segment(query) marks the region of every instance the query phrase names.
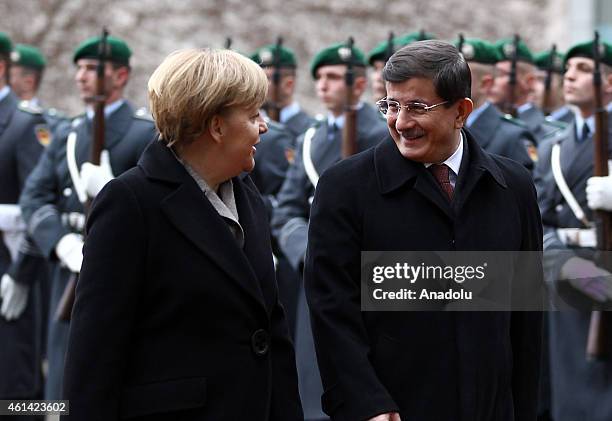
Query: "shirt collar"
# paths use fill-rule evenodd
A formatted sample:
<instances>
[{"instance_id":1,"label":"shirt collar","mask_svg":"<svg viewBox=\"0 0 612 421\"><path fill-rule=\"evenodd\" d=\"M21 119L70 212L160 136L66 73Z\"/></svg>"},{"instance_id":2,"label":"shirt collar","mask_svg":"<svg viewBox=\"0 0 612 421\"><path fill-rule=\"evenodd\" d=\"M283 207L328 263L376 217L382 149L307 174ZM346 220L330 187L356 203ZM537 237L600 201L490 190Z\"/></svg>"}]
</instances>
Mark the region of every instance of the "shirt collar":
<instances>
[{"instance_id":1,"label":"shirt collar","mask_svg":"<svg viewBox=\"0 0 612 421\"><path fill-rule=\"evenodd\" d=\"M296 101L291 104L281 109L279 117L281 123L285 123L290 119L299 113L301 109L299 105Z\"/></svg>"},{"instance_id":2,"label":"shirt collar","mask_svg":"<svg viewBox=\"0 0 612 421\"><path fill-rule=\"evenodd\" d=\"M522 113L527 111L534 107L534 104L531 102L527 102L527 103L520 105L522 106L517 107L517 113Z\"/></svg>"},{"instance_id":3,"label":"shirt collar","mask_svg":"<svg viewBox=\"0 0 612 421\"><path fill-rule=\"evenodd\" d=\"M468 128L472 126L479 116L490 106L490 101L486 101L480 106L471 112L466 121L466 125Z\"/></svg>"},{"instance_id":4,"label":"shirt collar","mask_svg":"<svg viewBox=\"0 0 612 421\"><path fill-rule=\"evenodd\" d=\"M460 141L457 148L453 154L443 162L440 164L446 164L453 172L457 176L459 175L459 171L463 154L463 147L464 139L463 134L464 133L460 132ZM424 164L426 168L432 165L431 163Z\"/></svg>"},{"instance_id":5,"label":"shirt collar","mask_svg":"<svg viewBox=\"0 0 612 421\"><path fill-rule=\"evenodd\" d=\"M9 94L11 91L9 86L5 86L1 89L0 90L0 101L4 100Z\"/></svg>"},{"instance_id":6,"label":"shirt collar","mask_svg":"<svg viewBox=\"0 0 612 421\"><path fill-rule=\"evenodd\" d=\"M589 116L588 118L584 119L579 111L575 112L575 120L576 124L577 136L580 137L581 132L582 134L584 124L587 124L591 133L594 133L595 125L594 115Z\"/></svg>"},{"instance_id":7,"label":"shirt collar","mask_svg":"<svg viewBox=\"0 0 612 421\"><path fill-rule=\"evenodd\" d=\"M125 100L126 99L120 99L116 101L113 101L115 102L109 104L104 107L104 112L105 118L107 118L114 112L124 104ZM94 112L93 107L89 106L87 108L87 118L91 120L92 120L94 116Z\"/></svg>"}]
</instances>

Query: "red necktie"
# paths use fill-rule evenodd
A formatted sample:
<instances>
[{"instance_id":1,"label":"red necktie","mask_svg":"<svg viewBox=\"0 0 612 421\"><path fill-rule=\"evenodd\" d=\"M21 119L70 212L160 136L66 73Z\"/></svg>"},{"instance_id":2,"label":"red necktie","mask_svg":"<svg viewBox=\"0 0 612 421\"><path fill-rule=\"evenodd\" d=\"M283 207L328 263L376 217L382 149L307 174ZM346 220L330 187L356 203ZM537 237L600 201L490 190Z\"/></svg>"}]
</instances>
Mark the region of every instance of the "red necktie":
<instances>
[{"instance_id":1,"label":"red necktie","mask_svg":"<svg viewBox=\"0 0 612 421\"><path fill-rule=\"evenodd\" d=\"M431 164L428 168L437 181L443 191L447 196L452 201L454 190L449 178L449 174L450 168L445 164Z\"/></svg>"}]
</instances>

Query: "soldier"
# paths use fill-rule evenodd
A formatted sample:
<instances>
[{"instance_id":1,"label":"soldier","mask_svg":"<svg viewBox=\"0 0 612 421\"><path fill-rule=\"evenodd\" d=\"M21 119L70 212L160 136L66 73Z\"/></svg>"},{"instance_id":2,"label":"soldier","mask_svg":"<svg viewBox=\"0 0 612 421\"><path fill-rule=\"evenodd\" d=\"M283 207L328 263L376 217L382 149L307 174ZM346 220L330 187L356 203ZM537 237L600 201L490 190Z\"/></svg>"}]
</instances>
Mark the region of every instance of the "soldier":
<instances>
[{"instance_id":1,"label":"soldier","mask_svg":"<svg viewBox=\"0 0 612 421\"><path fill-rule=\"evenodd\" d=\"M34 167L44 148L51 140L50 132L40 110L22 102L18 98L8 85L10 63L11 41L6 34L0 32L0 180L2 184L0 191L0 270L2 277L0 284L0 340L2 344L0 354L0 399L35 399L41 391L41 352L40 334L42 321L40 312L39 295L29 291L36 290L37 286L24 283L24 279L16 279L5 273L16 257L23 237L25 228L17 202L26 179Z\"/></svg>"},{"instance_id":2,"label":"soldier","mask_svg":"<svg viewBox=\"0 0 612 421\"><path fill-rule=\"evenodd\" d=\"M535 157L535 140L530 132L519 122L510 116L502 114L487 98L490 94L494 83L495 64L500 59L497 50L490 42L478 39L465 39L461 44L458 40L455 45L461 48L462 53L470 68L472 81L471 98L474 104L474 110L467 118L466 125L481 147L488 152L498 154L514 160L532 170ZM531 157L527 152L532 151Z\"/></svg>"},{"instance_id":3,"label":"soldier","mask_svg":"<svg viewBox=\"0 0 612 421\"><path fill-rule=\"evenodd\" d=\"M410 43L417 41L431 39L436 39L435 35L422 31L405 34L405 35L393 38L390 46L388 40L382 41L371 50L368 54L368 63L372 68L370 75L370 81L373 94L376 100L380 99L386 96L385 84L382 78L382 70L389 56L396 50Z\"/></svg>"},{"instance_id":4,"label":"soldier","mask_svg":"<svg viewBox=\"0 0 612 421\"><path fill-rule=\"evenodd\" d=\"M99 167L88 163L92 140L93 103L96 95L96 71L100 38L96 37L86 40L76 48L73 58L76 68L75 80L81 97L87 108L85 113L73 119L70 128L60 133L45 152L27 182L20 199L20 203L29 232L42 254L52 262L52 282L49 335L47 351L49 364L49 372L45 392L46 399L59 399L63 372L63 366L69 323L54 319L58 304L70 277L78 274L82 260L82 231L85 218L83 203L96 196L106 182L135 165L145 147L155 136L154 124L144 111L136 111L123 95L130 75L129 60L132 53L125 42L115 37L108 37L107 59L104 76L105 102L105 129L104 149Z\"/></svg>"},{"instance_id":5,"label":"soldier","mask_svg":"<svg viewBox=\"0 0 612 421\"><path fill-rule=\"evenodd\" d=\"M310 202L319 176L322 172L340 159L341 142L344 119L343 114L347 92L344 78L347 71L347 61L351 56L356 76L353 87L354 106L357 110L357 142L360 152L377 144L387 133L386 126L380 115L372 106L359 101L367 86L364 54L355 46L351 50L343 44L335 44L317 53L311 64L311 74L316 82L317 96L327 109L327 117L310 128L298 142L296 157L289 169L285 180L278 195L278 206L273 210L272 229L281 249L295 270L301 274L305 255ZM308 311L304 294L303 285L300 285L295 343L299 385L306 420L327 419L322 410L320 401L322 389L316 361Z\"/></svg>"},{"instance_id":6,"label":"soldier","mask_svg":"<svg viewBox=\"0 0 612 421\"><path fill-rule=\"evenodd\" d=\"M46 65L46 61L39 49L31 45L17 44L11 53L11 67L10 82L12 90L23 100L28 101L32 106L41 107L37 93L41 85L43 75ZM57 110L53 108L43 109L43 114L49 125L53 133L59 124L62 124L67 120L65 116Z\"/></svg>"},{"instance_id":7,"label":"soldier","mask_svg":"<svg viewBox=\"0 0 612 421\"><path fill-rule=\"evenodd\" d=\"M547 282L561 294L565 301L580 308L589 309L595 303L609 302L612 298L611 274L593 263L596 242L594 229L589 227L594 215L587 205L586 185L593 172L593 144L595 101L593 82L593 41L574 45L567 53L565 58L564 97L566 103L576 108L575 118L564 132L544 142L539 148L540 159L536 167L535 178L544 229L545 273ZM591 313L583 311L549 312L553 420L557 421L576 420L602 421L612 419L612 361L587 361L585 357L586 341ZM602 66L602 97L604 104L612 100L612 44L602 43L601 60ZM608 136L608 147L612 146L612 131ZM592 203L592 207L600 207L601 203Z\"/></svg>"},{"instance_id":8,"label":"soldier","mask_svg":"<svg viewBox=\"0 0 612 421\"><path fill-rule=\"evenodd\" d=\"M564 59L563 55L555 51L553 56L553 50L547 50L534 55L534 62L538 68L535 89L533 95L533 102L542 110L549 113L547 118L566 123L570 123L573 118L573 112L565 104L563 97L563 87ZM547 93L546 83L548 78L550 78L550 83Z\"/></svg>"},{"instance_id":9,"label":"soldier","mask_svg":"<svg viewBox=\"0 0 612 421\"><path fill-rule=\"evenodd\" d=\"M251 174L252 179L262 194L271 216L273 208L277 205L276 196L283 182L290 163L294 161L296 138L300 135L313 123L314 119L301 109L299 105L293 98L295 89L297 61L295 55L291 49L271 44L260 48L251 55L251 59L261 65L268 78L267 108L274 106L275 101L280 108L279 113L280 124L267 117L268 131L260 136L261 140L255 158L256 165ZM276 242L273 242L273 249L276 260L276 273L280 299L286 309L289 328L292 338L295 332L295 324L297 300L300 277L291 267L286 258L278 248ZM277 88L274 83L275 71L280 71L280 77L278 85L278 92L274 92ZM280 54L276 59L277 47Z\"/></svg>"},{"instance_id":10,"label":"soldier","mask_svg":"<svg viewBox=\"0 0 612 421\"><path fill-rule=\"evenodd\" d=\"M499 53L499 60L495 65L496 72L492 89L488 99L504 111L511 109L516 110L516 116L526 123L528 130L534 135L536 140L539 141L564 127L546 119L543 113L530 99L535 89L537 68L535 67L532 53L523 41L519 41L516 47L513 39L505 39L498 41L495 45ZM516 85L512 86L511 82L512 60L516 55Z\"/></svg>"},{"instance_id":11,"label":"soldier","mask_svg":"<svg viewBox=\"0 0 612 421\"><path fill-rule=\"evenodd\" d=\"M294 96L296 84L296 71L297 63L295 55L291 49L281 46L279 59L275 62L275 56L277 47L274 43L260 48L251 55L251 59L260 64L268 76L269 84L267 103L264 108L272 106L274 101L273 97L274 83L273 79L275 70L275 65L278 64L281 76L277 96L278 104L275 105L280 108L279 117L279 122L285 125L286 129L295 137L305 132L308 127L312 124L313 120L306 112L302 110L298 102L295 101Z\"/></svg>"}]
</instances>

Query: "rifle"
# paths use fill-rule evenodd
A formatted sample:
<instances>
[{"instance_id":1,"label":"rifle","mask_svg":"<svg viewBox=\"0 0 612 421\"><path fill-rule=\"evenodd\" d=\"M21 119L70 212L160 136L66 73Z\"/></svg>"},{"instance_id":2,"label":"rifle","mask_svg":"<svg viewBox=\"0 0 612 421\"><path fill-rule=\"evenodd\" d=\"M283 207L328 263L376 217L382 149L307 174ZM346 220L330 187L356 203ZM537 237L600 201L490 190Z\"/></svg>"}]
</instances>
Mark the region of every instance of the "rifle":
<instances>
[{"instance_id":1,"label":"rifle","mask_svg":"<svg viewBox=\"0 0 612 421\"><path fill-rule=\"evenodd\" d=\"M418 42L419 41L426 40L427 38L427 37L426 33L424 29L421 29L419 32Z\"/></svg>"},{"instance_id":2,"label":"rifle","mask_svg":"<svg viewBox=\"0 0 612 421\"><path fill-rule=\"evenodd\" d=\"M608 176L608 132L607 111L604 106L602 96L602 83L600 67L599 33L595 31L593 50L594 65L593 80L595 95L595 108L594 159L593 176ZM587 360L609 358L609 349L608 345L609 335L610 314L599 308L592 311L587 342ZM612 250L612 213L605 211L595 211L595 224L597 236L597 247L598 253L597 257L598 265L608 269L612 268L612 260L608 251Z\"/></svg>"},{"instance_id":3,"label":"rifle","mask_svg":"<svg viewBox=\"0 0 612 421\"><path fill-rule=\"evenodd\" d=\"M100 158L104 145L105 123L104 109L106 100L105 83L105 67L108 50L107 44L108 32L106 28L103 28L102 35L98 50L98 61L96 69L97 76L96 87L96 94L94 100L93 139L91 151L90 162L95 165L100 165ZM71 314L75 299L76 285L79 275L72 272L60 299L55 315L56 320L61 321L70 321ZM91 203L89 199L84 205L86 217L89 212Z\"/></svg>"},{"instance_id":4,"label":"rifle","mask_svg":"<svg viewBox=\"0 0 612 421\"><path fill-rule=\"evenodd\" d=\"M517 115L517 110L515 106L516 89L517 79L517 72L518 50L520 39L518 34L515 34L513 41L513 51L511 59L511 70L509 76L509 99L507 107L507 112L514 117L518 116Z\"/></svg>"},{"instance_id":5,"label":"rifle","mask_svg":"<svg viewBox=\"0 0 612 421\"><path fill-rule=\"evenodd\" d=\"M390 57L394 54L394 35L393 31L390 31L388 37L387 45L385 53L385 63L387 62Z\"/></svg>"},{"instance_id":6,"label":"rifle","mask_svg":"<svg viewBox=\"0 0 612 421\"><path fill-rule=\"evenodd\" d=\"M465 39L463 33L459 33L459 39L457 47L460 54L463 55L463 47L465 43Z\"/></svg>"},{"instance_id":7,"label":"rifle","mask_svg":"<svg viewBox=\"0 0 612 421\"><path fill-rule=\"evenodd\" d=\"M267 114L270 119L276 121L280 121L280 94L281 70L281 51L283 42L282 37L278 37L276 45L274 50L272 84L272 88L271 102L268 106Z\"/></svg>"},{"instance_id":8,"label":"rifle","mask_svg":"<svg viewBox=\"0 0 612 421\"><path fill-rule=\"evenodd\" d=\"M225 49L230 50L232 45L232 38L230 37L226 37L225 45Z\"/></svg>"},{"instance_id":9,"label":"rifle","mask_svg":"<svg viewBox=\"0 0 612 421\"><path fill-rule=\"evenodd\" d=\"M551 102L551 96L552 78L554 73L556 50L556 46L557 45L553 44L547 66L546 73L547 71L544 86L543 111L545 115L549 115L552 111Z\"/></svg>"},{"instance_id":10,"label":"rifle","mask_svg":"<svg viewBox=\"0 0 612 421\"><path fill-rule=\"evenodd\" d=\"M353 60L353 49L354 41L352 37L349 37L347 44L348 52L348 56L345 61L347 62L347 68L345 76L346 98L344 113L345 118L342 135L342 140L341 155L343 159L357 153L357 112L354 106L355 99L354 97L353 90L355 75Z\"/></svg>"}]
</instances>

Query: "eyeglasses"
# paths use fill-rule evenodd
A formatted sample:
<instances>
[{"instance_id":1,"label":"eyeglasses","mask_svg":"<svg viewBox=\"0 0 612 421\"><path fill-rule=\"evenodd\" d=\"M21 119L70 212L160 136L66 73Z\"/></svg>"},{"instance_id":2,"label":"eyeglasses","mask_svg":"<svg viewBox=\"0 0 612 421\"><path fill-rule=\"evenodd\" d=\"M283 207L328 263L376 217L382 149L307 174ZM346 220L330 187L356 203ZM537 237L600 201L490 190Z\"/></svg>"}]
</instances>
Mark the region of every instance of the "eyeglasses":
<instances>
[{"instance_id":1,"label":"eyeglasses","mask_svg":"<svg viewBox=\"0 0 612 421\"><path fill-rule=\"evenodd\" d=\"M421 116L441 105L447 104L450 101L446 101L432 105L423 104L425 103L412 102L402 105L398 102L384 98L376 102L379 111L386 117L397 117L402 109L410 115L413 116Z\"/></svg>"}]
</instances>

